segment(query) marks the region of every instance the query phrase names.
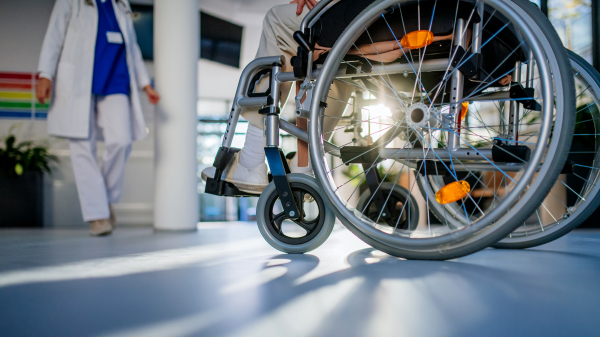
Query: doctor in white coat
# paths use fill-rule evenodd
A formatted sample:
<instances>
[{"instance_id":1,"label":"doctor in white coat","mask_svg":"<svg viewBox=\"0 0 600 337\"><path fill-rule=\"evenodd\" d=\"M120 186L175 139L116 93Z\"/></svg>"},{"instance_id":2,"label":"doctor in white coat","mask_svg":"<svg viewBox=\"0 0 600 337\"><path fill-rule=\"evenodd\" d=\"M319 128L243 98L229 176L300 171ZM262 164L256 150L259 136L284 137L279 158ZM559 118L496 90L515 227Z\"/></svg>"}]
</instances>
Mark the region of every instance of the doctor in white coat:
<instances>
[{"instance_id":1,"label":"doctor in white coat","mask_svg":"<svg viewBox=\"0 0 600 337\"><path fill-rule=\"evenodd\" d=\"M38 70L40 78L35 92L42 105L46 99L52 98L48 116L48 130L51 135L68 138L75 177L84 220L90 223L92 235L109 235L115 227L116 222L111 205L117 203L121 195L125 165L131 150L131 142L146 137L147 131L142 114L139 93L142 89L152 104L157 104L159 96L150 85L150 80L144 65L132 23L130 6L127 0L56 0L42 48ZM100 166L97 160L96 141L103 139L107 147Z\"/></svg>"}]
</instances>

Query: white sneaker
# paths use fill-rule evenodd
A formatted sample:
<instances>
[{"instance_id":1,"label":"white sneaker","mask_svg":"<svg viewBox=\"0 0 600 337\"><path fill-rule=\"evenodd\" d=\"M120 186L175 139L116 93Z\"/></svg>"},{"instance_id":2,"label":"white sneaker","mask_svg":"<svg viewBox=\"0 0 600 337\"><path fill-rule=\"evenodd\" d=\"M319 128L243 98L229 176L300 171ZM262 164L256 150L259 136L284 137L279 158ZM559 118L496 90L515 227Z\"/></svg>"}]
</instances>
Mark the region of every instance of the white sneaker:
<instances>
[{"instance_id":1,"label":"white sneaker","mask_svg":"<svg viewBox=\"0 0 600 337\"><path fill-rule=\"evenodd\" d=\"M231 161L225 169L222 175L222 179L233 184L241 191L248 193L257 194L261 193L264 189L269 184L266 164L263 162L254 168L249 169L239 164L239 156L240 152L236 152ZM204 181L206 181L208 177L213 178L216 170L216 167L208 167L202 171L201 176Z\"/></svg>"},{"instance_id":2,"label":"white sneaker","mask_svg":"<svg viewBox=\"0 0 600 337\"><path fill-rule=\"evenodd\" d=\"M308 167L299 167L298 164L298 156L297 151L296 153L292 158L287 160L288 161L288 165L290 169L291 173L299 173L314 176L314 175L310 161L310 157L309 159L309 163Z\"/></svg>"}]
</instances>

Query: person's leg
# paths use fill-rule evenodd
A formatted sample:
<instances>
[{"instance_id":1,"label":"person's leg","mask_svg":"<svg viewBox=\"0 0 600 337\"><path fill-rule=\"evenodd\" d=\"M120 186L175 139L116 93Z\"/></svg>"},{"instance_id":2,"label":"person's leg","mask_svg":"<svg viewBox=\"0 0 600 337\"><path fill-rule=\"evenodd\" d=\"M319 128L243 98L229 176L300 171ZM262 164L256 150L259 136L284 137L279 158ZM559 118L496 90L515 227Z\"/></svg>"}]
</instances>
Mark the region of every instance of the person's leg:
<instances>
[{"instance_id":1,"label":"person's leg","mask_svg":"<svg viewBox=\"0 0 600 337\"><path fill-rule=\"evenodd\" d=\"M298 45L293 38L293 33L298 30L304 17L308 12L307 7L301 15L296 15L297 4L286 4L275 6L267 13L263 22L263 30L256 58L271 56L283 55L286 61L281 71L288 72L294 71L291 65L291 57L295 56L297 51ZM258 109L244 109L242 112L242 117L255 127L261 130L263 129L263 116L258 113ZM260 160L264 161L265 157L264 151L248 151L244 145L240 160L241 165L248 165L246 160L250 160L256 162ZM282 101L284 104L290 94L291 82L286 82L281 84L281 95ZM268 79L263 79L257 86L257 91L266 91L269 85Z\"/></svg>"},{"instance_id":2,"label":"person's leg","mask_svg":"<svg viewBox=\"0 0 600 337\"><path fill-rule=\"evenodd\" d=\"M248 121L249 125L245 143L240 153L236 155L224 173L225 180L233 183L239 188L248 192L255 192L260 191L268 184L267 171L264 152L265 140L263 133L263 116L258 113L258 109L244 109L241 116ZM267 14L263 22L263 29L256 57L283 55L287 61L282 70L287 72L292 70L290 60L296 53L298 45L293 39L292 35L300 26L302 20L308 11L307 8L299 17L295 12L298 5L292 4L274 6ZM282 102L286 101L290 92L291 83L283 83L281 87ZM214 176L214 167L208 167L202 173L203 180ZM268 79L263 79L257 86L256 91L264 91L269 87Z\"/></svg>"},{"instance_id":3,"label":"person's leg","mask_svg":"<svg viewBox=\"0 0 600 337\"><path fill-rule=\"evenodd\" d=\"M274 6L266 15L263 24L263 31L256 57L284 55L286 62L281 71L288 72L294 71L291 65L291 57L296 55L298 45L293 38L293 33L298 30L304 17L308 12L307 7L301 15L296 15L296 4ZM257 109L244 109L241 116L249 122L249 126L245 144L241 151L224 174L226 180L232 182L233 175L237 175L240 179L234 180L244 180L242 176L247 172L236 172L235 163L247 169L264 170L264 174L258 175L266 177L265 155L263 150L265 141L262 132L263 126L263 116L259 114ZM343 112L351 92L349 86L341 84L334 83L333 96L339 100L327 99L330 107L328 115L339 117ZM291 82L282 83L281 90L282 101L285 102L290 94ZM333 129L338 119L330 118L325 123L326 130ZM257 91L265 91L269 85L268 81L264 79L257 86ZM214 168L207 168L203 173L203 179L214 176ZM258 185L266 184L266 180ZM260 143L260 148L256 145ZM260 163L264 164L258 167Z\"/></svg>"},{"instance_id":4,"label":"person's leg","mask_svg":"<svg viewBox=\"0 0 600 337\"><path fill-rule=\"evenodd\" d=\"M89 134L87 139L69 139L69 143L72 165L84 221L92 223L92 234L97 235L106 234L110 232L105 223L100 223L100 228L94 228L97 222L109 219L108 199L104 179L96 158L96 139L97 131L95 102L94 107L90 120L90 126Z\"/></svg>"},{"instance_id":5,"label":"person's leg","mask_svg":"<svg viewBox=\"0 0 600 337\"><path fill-rule=\"evenodd\" d=\"M298 45L293 38L293 33L298 30L303 19L309 11L306 7L301 15L296 15L297 4L284 4L275 6L268 11L263 22L263 29L257 53L255 58L283 55L285 59L285 63L282 68L282 72L290 72L294 70L291 64L291 57L296 56ZM258 109L244 109L241 116L257 127L263 129L262 116L258 114ZM284 103L290 94L291 82L285 82L281 84L281 98ZM269 86L268 80L264 78L257 86L257 91L266 91Z\"/></svg>"},{"instance_id":6,"label":"person's leg","mask_svg":"<svg viewBox=\"0 0 600 337\"><path fill-rule=\"evenodd\" d=\"M331 86L328 94L327 107L325 110L325 115L323 119L323 135L326 140L330 139L336 129L336 127L340 120L340 118L346 109L353 108L348 103L350 97L355 88L352 85L335 80ZM352 111L346 113L348 114Z\"/></svg>"},{"instance_id":7,"label":"person's leg","mask_svg":"<svg viewBox=\"0 0 600 337\"><path fill-rule=\"evenodd\" d=\"M108 95L100 99L97 102L98 126L104 137L106 149L103 155L102 165L101 169L107 193L108 203L115 204L119 202L122 192L125 168L128 159L131 152L132 142L132 126L129 97L122 94Z\"/></svg>"},{"instance_id":8,"label":"person's leg","mask_svg":"<svg viewBox=\"0 0 600 337\"><path fill-rule=\"evenodd\" d=\"M264 148L266 144L266 140L264 136L264 131L257 127L252 124L249 124L246 134L245 142L243 147L240 153L240 162L244 167L248 168L252 168L256 167L265 161L265 155Z\"/></svg>"}]
</instances>

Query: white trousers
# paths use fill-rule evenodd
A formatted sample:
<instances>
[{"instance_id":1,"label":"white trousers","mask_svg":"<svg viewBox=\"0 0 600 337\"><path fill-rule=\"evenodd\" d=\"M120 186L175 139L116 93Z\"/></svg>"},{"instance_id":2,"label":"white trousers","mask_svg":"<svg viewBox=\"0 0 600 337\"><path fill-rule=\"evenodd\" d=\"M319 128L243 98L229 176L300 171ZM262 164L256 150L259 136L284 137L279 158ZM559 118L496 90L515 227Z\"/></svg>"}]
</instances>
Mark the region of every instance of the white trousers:
<instances>
[{"instance_id":1,"label":"white trousers","mask_svg":"<svg viewBox=\"0 0 600 337\"><path fill-rule=\"evenodd\" d=\"M133 136L129 96L120 94L105 96L96 96L91 100L94 107L90 121L90 130L88 139L69 139L72 164L84 221L88 222L94 220L109 218L109 204L118 203L121 196L126 161L130 155ZM103 155L101 167L97 160L97 140L104 139L106 149Z\"/></svg>"},{"instance_id":2,"label":"white trousers","mask_svg":"<svg viewBox=\"0 0 600 337\"><path fill-rule=\"evenodd\" d=\"M303 19L309 11L306 6L301 16L296 15L297 4L284 4L275 6L269 10L264 19L263 24L263 30L256 58L262 57L284 55L286 63L281 70L285 72L292 72L291 57L296 56L298 45L293 38L293 33L299 29ZM324 132L331 132L339 120L337 117L341 116L347 106L347 103L353 89L351 85L338 81L334 81L328 94L326 115L332 118L324 118L323 125ZM242 111L242 117L252 124L263 130L263 116L258 113L258 109L254 108L247 108ZM283 104L290 94L291 82L285 82L281 84L281 97ZM269 85L268 80L263 79L257 87L258 91L266 91Z\"/></svg>"}]
</instances>

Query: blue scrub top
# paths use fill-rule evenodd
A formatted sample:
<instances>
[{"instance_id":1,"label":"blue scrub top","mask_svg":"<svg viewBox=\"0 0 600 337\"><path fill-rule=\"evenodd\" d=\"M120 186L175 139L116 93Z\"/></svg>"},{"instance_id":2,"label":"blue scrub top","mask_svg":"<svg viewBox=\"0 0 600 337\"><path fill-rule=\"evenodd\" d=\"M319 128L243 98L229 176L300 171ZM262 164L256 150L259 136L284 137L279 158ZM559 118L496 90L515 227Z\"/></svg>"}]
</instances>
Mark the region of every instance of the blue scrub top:
<instances>
[{"instance_id":1,"label":"blue scrub top","mask_svg":"<svg viewBox=\"0 0 600 337\"><path fill-rule=\"evenodd\" d=\"M122 36L114 10L112 0L97 0L98 18L98 27L95 51L94 67L92 89L92 93L96 95L101 95L122 94L129 95L130 91L130 80L127 66L125 45L123 38L123 43L109 43L107 36L107 32L116 32Z\"/></svg>"}]
</instances>

